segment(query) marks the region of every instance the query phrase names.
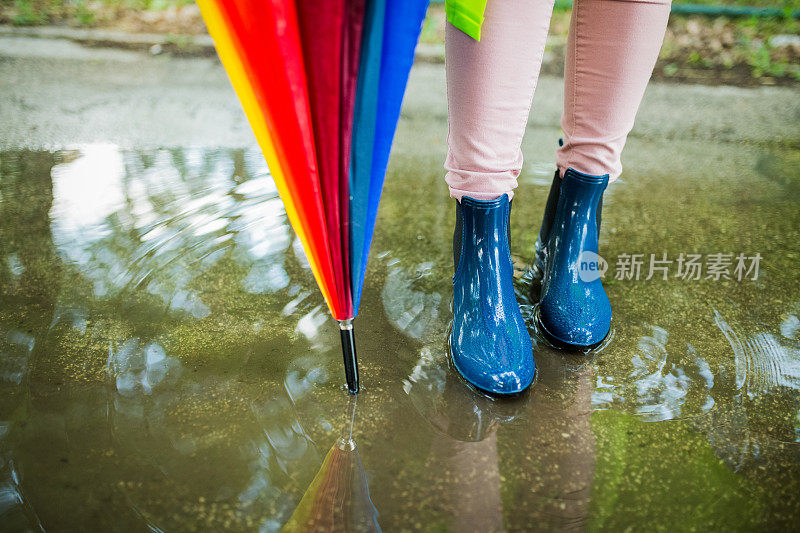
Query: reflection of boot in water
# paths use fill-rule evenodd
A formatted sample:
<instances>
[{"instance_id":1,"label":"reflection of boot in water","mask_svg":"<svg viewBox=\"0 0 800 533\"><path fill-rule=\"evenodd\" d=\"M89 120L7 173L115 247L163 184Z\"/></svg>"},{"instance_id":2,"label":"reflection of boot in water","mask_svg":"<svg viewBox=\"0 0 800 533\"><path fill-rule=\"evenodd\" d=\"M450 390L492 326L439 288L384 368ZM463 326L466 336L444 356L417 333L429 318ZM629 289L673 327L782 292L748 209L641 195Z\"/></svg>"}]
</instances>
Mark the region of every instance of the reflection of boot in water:
<instances>
[{"instance_id":1,"label":"reflection of boot in water","mask_svg":"<svg viewBox=\"0 0 800 533\"><path fill-rule=\"evenodd\" d=\"M507 529L529 529L533 523L537 529L562 531L583 530L587 527L591 489L595 473L595 438L591 424L592 405L591 396L594 389L595 372L590 364L576 370L569 367L578 360L549 353L540 358L540 379L530 403L529 414L525 418L525 423L506 426L500 436L500 449L508 451L503 456L504 476L519 479L504 491L506 504L513 506L514 512L507 515Z\"/></svg>"},{"instance_id":2,"label":"reflection of boot in water","mask_svg":"<svg viewBox=\"0 0 800 533\"><path fill-rule=\"evenodd\" d=\"M497 449L497 436L496 427L480 442L463 442L451 439L443 434L436 434L433 441L427 465L439 509L439 516L446 516L447 530L461 532L491 532L503 530L503 508L500 490L501 480Z\"/></svg>"},{"instance_id":3,"label":"reflection of boot in water","mask_svg":"<svg viewBox=\"0 0 800 533\"><path fill-rule=\"evenodd\" d=\"M293 514L284 527L283 531L381 531L377 519L378 513L370 498L366 475L353 434L357 397L353 396L350 402L350 412L349 421L344 427L341 435L326 456L318 473L305 493Z\"/></svg>"},{"instance_id":4,"label":"reflection of boot in water","mask_svg":"<svg viewBox=\"0 0 800 533\"><path fill-rule=\"evenodd\" d=\"M436 429L426 465L429 484L425 489L430 496L436 516L443 517L445 526L450 531L503 531L500 469L497 448L497 430L501 425L512 421L527 405L530 395L529 391L511 398L499 399L481 395L463 385L455 370L448 366L445 353L435 356L425 352L403 387L416 409Z\"/></svg>"},{"instance_id":5,"label":"reflection of boot in water","mask_svg":"<svg viewBox=\"0 0 800 533\"><path fill-rule=\"evenodd\" d=\"M481 441L493 432L498 425L512 420L525 409L531 395L528 390L517 396L500 399L480 394L464 386L456 372L448 363L446 353L432 353L426 350L404 384L404 388L418 412L438 431L457 441L470 442Z\"/></svg>"}]
</instances>

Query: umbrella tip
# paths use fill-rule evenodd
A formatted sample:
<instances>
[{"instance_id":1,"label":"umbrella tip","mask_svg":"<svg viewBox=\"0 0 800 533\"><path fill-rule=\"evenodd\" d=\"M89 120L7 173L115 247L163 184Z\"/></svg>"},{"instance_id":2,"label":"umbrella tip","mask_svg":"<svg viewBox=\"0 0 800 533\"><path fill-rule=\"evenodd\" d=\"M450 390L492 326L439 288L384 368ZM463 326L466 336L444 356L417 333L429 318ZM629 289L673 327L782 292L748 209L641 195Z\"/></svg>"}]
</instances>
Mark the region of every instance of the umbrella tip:
<instances>
[{"instance_id":1,"label":"umbrella tip","mask_svg":"<svg viewBox=\"0 0 800 533\"><path fill-rule=\"evenodd\" d=\"M357 394L359 391L359 385L358 366L354 332L352 319L339 321L345 373L348 391L352 394Z\"/></svg>"}]
</instances>

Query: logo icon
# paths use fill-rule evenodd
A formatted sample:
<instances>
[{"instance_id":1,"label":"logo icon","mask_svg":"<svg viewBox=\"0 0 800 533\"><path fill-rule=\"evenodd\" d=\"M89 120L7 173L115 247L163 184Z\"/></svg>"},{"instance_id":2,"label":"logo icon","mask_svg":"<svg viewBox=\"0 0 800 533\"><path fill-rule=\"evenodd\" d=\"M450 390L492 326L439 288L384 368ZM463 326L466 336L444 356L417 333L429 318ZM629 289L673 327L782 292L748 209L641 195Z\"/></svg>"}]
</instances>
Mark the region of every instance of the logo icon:
<instances>
[{"instance_id":1,"label":"logo icon","mask_svg":"<svg viewBox=\"0 0 800 533\"><path fill-rule=\"evenodd\" d=\"M585 282L591 282L603 277L608 269L608 263L598 254L591 251L584 251L578 256L577 263L578 274L581 280Z\"/></svg>"}]
</instances>

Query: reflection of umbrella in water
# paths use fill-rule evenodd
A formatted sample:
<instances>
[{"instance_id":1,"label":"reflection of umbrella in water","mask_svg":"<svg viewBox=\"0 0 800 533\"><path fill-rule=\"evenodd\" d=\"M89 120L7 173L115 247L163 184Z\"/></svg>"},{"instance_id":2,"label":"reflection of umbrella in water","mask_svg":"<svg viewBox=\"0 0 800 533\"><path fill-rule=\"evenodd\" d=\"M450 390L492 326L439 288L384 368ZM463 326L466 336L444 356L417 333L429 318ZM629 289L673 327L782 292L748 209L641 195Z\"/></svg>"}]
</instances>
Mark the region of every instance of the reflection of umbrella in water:
<instances>
[{"instance_id":1,"label":"reflection of umbrella in water","mask_svg":"<svg viewBox=\"0 0 800 533\"><path fill-rule=\"evenodd\" d=\"M358 376L352 320L357 313L388 158L417 41L429 0L198 0L199 5L222 62L227 71L261 147L284 204L289 219L303 246L318 284L332 314L340 324L346 376L350 393L358 392Z\"/></svg>"},{"instance_id":2,"label":"reflection of umbrella in water","mask_svg":"<svg viewBox=\"0 0 800 533\"><path fill-rule=\"evenodd\" d=\"M355 417L356 402L354 398L351 403L350 419L343 432L326 456L320 470L303 496L296 509L282 531L381 531L377 520L378 513L371 500L365 471L353 435L353 425Z\"/></svg>"}]
</instances>

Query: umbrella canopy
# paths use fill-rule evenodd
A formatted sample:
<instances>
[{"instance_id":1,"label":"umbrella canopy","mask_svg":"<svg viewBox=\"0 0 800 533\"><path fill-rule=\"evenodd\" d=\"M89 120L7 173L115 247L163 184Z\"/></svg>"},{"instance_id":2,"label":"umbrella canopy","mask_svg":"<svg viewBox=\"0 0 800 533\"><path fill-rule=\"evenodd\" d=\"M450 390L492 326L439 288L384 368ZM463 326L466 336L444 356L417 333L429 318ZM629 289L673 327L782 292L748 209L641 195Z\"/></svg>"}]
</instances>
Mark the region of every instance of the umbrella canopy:
<instances>
[{"instance_id":1,"label":"umbrella canopy","mask_svg":"<svg viewBox=\"0 0 800 533\"><path fill-rule=\"evenodd\" d=\"M340 322L348 389L355 394L359 387L352 320L357 314L386 168L414 52L429 0L198 0L199 5L222 62L239 97L284 202L287 215L304 248L316 280L334 318Z\"/></svg>"},{"instance_id":2,"label":"umbrella canopy","mask_svg":"<svg viewBox=\"0 0 800 533\"><path fill-rule=\"evenodd\" d=\"M359 304L369 252L391 148L404 94L414 57L414 52L428 5L428 0L373 0L373 17L378 20L383 19L384 24L375 23L370 25L365 40L368 44L362 54L362 63L368 63L362 69L359 81L360 97L357 102L357 128L353 153L354 158L371 156L371 164L353 168L351 176L352 190L351 199L352 223L352 262L354 301L356 310ZM380 42L380 49L374 44L373 40ZM363 131L363 139L357 135Z\"/></svg>"}]
</instances>

